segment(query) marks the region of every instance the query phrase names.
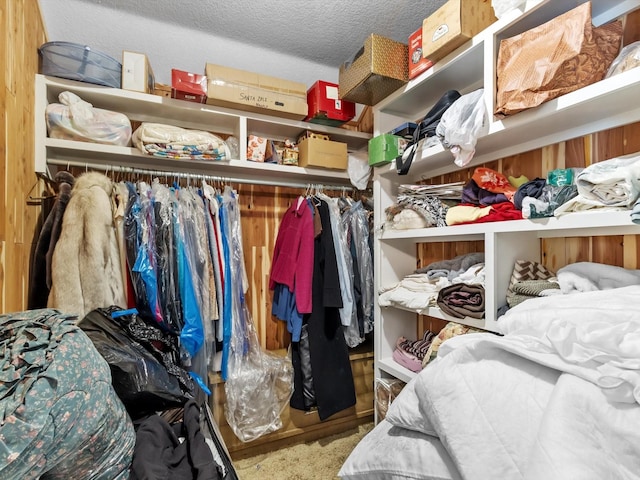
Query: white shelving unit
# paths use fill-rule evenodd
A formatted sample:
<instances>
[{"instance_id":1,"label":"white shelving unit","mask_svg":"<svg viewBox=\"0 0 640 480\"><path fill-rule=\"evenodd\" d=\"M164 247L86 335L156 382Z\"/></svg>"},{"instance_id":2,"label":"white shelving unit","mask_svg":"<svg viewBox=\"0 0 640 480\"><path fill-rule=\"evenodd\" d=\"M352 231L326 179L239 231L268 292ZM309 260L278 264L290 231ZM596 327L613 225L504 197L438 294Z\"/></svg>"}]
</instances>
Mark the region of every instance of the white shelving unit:
<instances>
[{"instance_id":1,"label":"white shelving unit","mask_svg":"<svg viewBox=\"0 0 640 480\"><path fill-rule=\"evenodd\" d=\"M601 212L575 213L556 218L511 221L400 231L384 231L385 209L395 201L398 185L412 183L456 170L452 154L438 145L418 152L407 176L399 176L393 168L376 168L374 179L375 220L376 232L374 245L376 289L397 283L416 268L416 244L434 242L483 241L485 250L485 319L454 319L445 315L437 308L431 308L426 315L495 331L497 326L497 310L503 304L515 261L522 258L540 261L540 239L554 237L640 234L640 226L631 222L629 212ZM489 114L488 134L478 140L475 155L469 167L602 130L640 121L640 72L635 69L591 85L526 111L501 119ZM500 40L526 31L576 7L580 2L573 0L535 0L526 2L525 11L514 11L499 20L421 75L374 107L374 136L383 133L404 122L420 120L446 90L455 89L464 94L483 87L488 112L494 112L496 85L495 67ZM378 306L376 297L375 318L375 377L396 377L406 382L417 375L396 363L391 356L398 337L416 338L417 313L394 308ZM640 0L591 0L593 23L598 26L640 8Z\"/></svg>"},{"instance_id":2,"label":"white shelving unit","mask_svg":"<svg viewBox=\"0 0 640 480\"><path fill-rule=\"evenodd\" d=\"M106 87L36 74L35 91L36 172L45 172L48 164L76 164L88 163L119 167L125 167L195 173L260 182L271 181L275 184L298 183L322 183L334 185L350 185L347 171L318 168L310 168L254 162L246 160L247 136L253 134L276 140L296 139L306 130L328 134L332 140L347 143L349 152L366 149L371 134L339 128L234 110L153 95ZM136 148L48 138L45 120L45 110L48 103L58 102L58 95L64 91L71 91L95 107L125 114L131 121L165 123L187 128L210 131L222 135L234 135L239 141L239 158L223 162L167 159L144 154Z\"/></svg>"}]
</instances>

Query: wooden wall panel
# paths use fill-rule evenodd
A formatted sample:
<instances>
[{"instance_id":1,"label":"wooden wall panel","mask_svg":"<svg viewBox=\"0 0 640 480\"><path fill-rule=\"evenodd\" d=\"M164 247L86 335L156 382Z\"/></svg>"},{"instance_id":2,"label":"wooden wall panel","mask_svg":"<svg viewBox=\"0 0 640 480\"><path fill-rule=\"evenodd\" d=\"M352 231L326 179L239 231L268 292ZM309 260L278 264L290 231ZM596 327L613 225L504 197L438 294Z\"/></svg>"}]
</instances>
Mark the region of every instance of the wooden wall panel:
<instances>
[{"instance_id":1,"label":"wooden wall panel","mask_svg":"<svg viewBox=\"0 0 640 480\"><path fill-rule=\"evenodd\" d=\"M46 41L44 29L37 0L26 0L18 2L11 0L1 0L0 5L0 23L2 39L0 50L0 65L3 73L0 85L0 126L2 133L0 140L0 183L3 194L0 200L0 242L4 243L0 269L0 312L23 310L27 304L29 260L40 209L37 205L28 205L27 200L31 191L37 196L39 188L34 171L34 131L33 127L34 77L38 69L38 59L37 48Z\"/></svg>"}]
</instances>

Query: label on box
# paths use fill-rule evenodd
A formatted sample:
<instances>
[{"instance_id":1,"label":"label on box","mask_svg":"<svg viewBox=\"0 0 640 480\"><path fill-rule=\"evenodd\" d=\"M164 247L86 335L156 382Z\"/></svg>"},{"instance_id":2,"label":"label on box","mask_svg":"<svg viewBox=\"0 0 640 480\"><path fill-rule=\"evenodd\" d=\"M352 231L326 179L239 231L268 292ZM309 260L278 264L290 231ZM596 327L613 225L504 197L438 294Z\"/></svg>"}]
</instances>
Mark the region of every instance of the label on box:
<instances>
[{"instance_id":1,"label":"label on box","mask_svg":"<svg viewBox=\"0 0 640 480\"><path fill-rule=\"evenodd\" d=\"M441 24L434 32L432 38L432 42L435 42L449 32L449 28L448 28L447 24Z\"/></svg>"},{"instance_id":2,"label":"label on box","mask_svg":"<svg viewBox=\"0 0 640 480\"><path fill-rule=\"evenodd\" d=\"M408 47L409 59L408 57L409 77L411 80L432 66L434 64L428 59L423 57L422 38L422 27L414 32L409 38Z\"/></svg>"},{"instance_id":3,"label":"label on box","mask_svg":"<svg viewBox=\"0 0 640 480\"><path fill-rule=\"evenodd\" d=\"M330 85L326 85L325 88L325 95L327 99L338 100L339 95L338 94L338 87L336 86Z\"/></svg>"}]
</instances>

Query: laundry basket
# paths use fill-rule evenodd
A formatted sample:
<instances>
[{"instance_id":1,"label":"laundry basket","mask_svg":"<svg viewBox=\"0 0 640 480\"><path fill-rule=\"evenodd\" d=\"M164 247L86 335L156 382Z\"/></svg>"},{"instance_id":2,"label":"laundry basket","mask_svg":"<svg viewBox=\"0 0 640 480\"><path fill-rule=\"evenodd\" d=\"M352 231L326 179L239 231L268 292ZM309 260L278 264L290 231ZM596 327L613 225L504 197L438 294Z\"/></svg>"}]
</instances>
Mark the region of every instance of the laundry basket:
<instances>
[{"instance_id":1,"label":"laundry basket","mask_svg":"<svg viewBox=\"0 0 640 480\"><path fill-rule=\"evenodd\" d=\"M94 50L87 46L68 42L49 42L42 45L38 50L41 61L41 73L47 75L86 82L94 84L117 88L121 87L122 64L105 54Z\"/></svg>"}]
</instances>

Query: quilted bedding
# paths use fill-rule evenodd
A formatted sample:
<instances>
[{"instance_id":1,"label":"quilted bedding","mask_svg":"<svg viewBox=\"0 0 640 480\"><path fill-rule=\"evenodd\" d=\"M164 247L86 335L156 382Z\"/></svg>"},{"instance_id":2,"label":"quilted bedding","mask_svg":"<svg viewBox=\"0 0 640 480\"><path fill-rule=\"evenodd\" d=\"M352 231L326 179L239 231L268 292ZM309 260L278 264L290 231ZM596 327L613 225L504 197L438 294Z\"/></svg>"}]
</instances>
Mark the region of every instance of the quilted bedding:
<instances>
[{"instance_id":1,"label":"quilted bedding","mask_svg":"<svg viewBox=\"0 0 640 480\"><path fill-rule=\"evenodd\" d=\"M393 425L393 408L413 412L403 426L438 438L464 480L510 479L543 480L640 479L640 363L640 284L628 287L526 300L509 311L499 321L504 337L486 333L475 333L452 338L442 344L436 360L430 364L407 386L390 407L387 418ZM358 452L360 459L348 458L342 471L347 472L355 460L362 464L362 455L380 456L385 446L380 451ZM412 474L401 478L434 478Z\"/></svg>"}]
</instances>

